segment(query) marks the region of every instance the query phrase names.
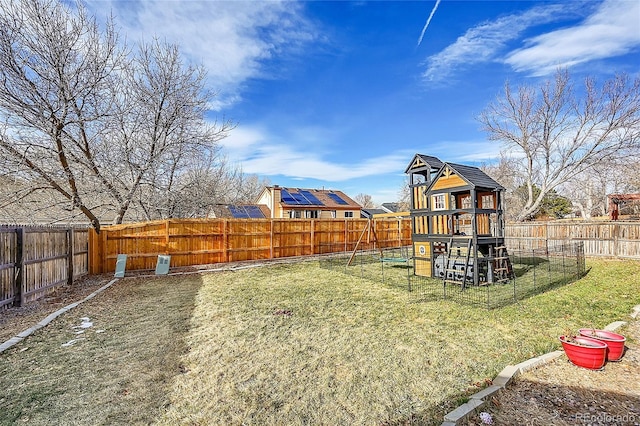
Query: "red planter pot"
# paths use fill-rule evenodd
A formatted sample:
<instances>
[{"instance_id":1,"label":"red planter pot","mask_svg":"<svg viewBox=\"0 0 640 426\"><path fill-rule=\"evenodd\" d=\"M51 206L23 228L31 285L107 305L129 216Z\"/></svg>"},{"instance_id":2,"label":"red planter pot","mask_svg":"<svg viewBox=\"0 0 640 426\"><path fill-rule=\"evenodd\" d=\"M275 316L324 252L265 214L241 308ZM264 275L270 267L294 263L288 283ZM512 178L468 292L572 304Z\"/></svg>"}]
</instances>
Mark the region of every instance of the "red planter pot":
<instances>
[{"instance_id":1,"label":"red planter pot","mask_svg":"<svg viewBox=\"0 0 640 426\"><path fill-rule=\"evenodd\" d=\"M618 361L623 356L626 338L619 334L605 330L591 329L580 329L579 331L580 335L602 341L606 343L608 347L607 354L607 361Z\"/></svg>"},{"instance_id":2,"label":"red planter pot","mask_svg":"<svg viewBox=\"0 0 640 426\"><path fill-rule=\"evenodd\" d=\"M567 356L574 365L589 369L598 370L603 367L606 359L607 343L600 340L589 338L591 337L577 336L572 338L573 342L567 340L567 336L560 336L560 340Z\"/></svg>"}]
</instances>

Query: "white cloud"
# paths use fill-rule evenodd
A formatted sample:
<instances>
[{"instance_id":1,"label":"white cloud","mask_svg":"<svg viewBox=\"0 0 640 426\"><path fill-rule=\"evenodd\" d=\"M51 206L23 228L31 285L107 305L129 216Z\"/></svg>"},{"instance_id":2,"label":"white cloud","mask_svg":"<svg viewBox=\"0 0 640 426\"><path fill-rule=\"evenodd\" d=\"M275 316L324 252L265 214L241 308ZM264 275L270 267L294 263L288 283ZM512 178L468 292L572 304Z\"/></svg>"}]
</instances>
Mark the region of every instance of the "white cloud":
<instances>
[{"instance_id":1,"label":"white cloud","mask_svg":"<svg viewBox=\"0 0 640 426\"><path fill-rule=\"evenodd\" d=\"M425 148L419 148L417 152L423 154L435 156L445 162L466 164L471 163L491 162L500 157L500 152L502 147L500 143L486 140L454 140L452 141L442 141L431 144Z\"/></svg>"},{"instance_id":2,"label":"white cloud","mask_svg":"<svg viewBox=\"0 0 640 426\"><path fill-rule=\"evenodd\" d=\"M345 181L362 177L378 175L403 171L410 158L407 153L395 153L379 157L365 158L355 158L343 161L333 161L325 159L332 154L326 146L321 149L315 144L308 141L320 139L320 135L294 130L290 133L301 135L300 139L293 139L285 142L271 135L265 130L258 127L251 127L243 126L233 130L228 138L224 139L222 143L231 161L242 162L243 172L265 176L281 175L296 179L316 179L331 182Z\"/></svg>"},{"instance_id":3,"label":"white cloud","mask_svg":"<svg viewBox=\"0 0 640 426\"><path fill-rule=\"evenodd\" d=\"M491 22L484 22L468 30L453 43L437 54L429 57L426 62L427 68L423 75L424 79L428 81L443 81L456 69L479 63L488 62L494 60L507 44L517 38L527 29L533 26L545 24L562 18L574 12L575 4L560 4L554 5L537 6L522 13L505 16Z\"/></svg>"},{"instance_id":4,"label":"white cloud","mask_svg":"<svg viewBox=\"0 0 640 426\"><path fill-rule=\"evenodd\" d=\"M184 56L191 62L204 65L207 70L211 88L220 94L212 107L219 108L239 100L238 94L241 85L248 79L262 77L267 73L264 63L270 59L288 52L296 51L302 46L315 38L311 23L304 17L301 4L293 2L269 1L174 1L150 0L142 2L87 0L86 7L100 18L112 13L118 26L126 36L129 43L136 43L142 40L150 41L154 36L179 45Z\"/></svg>"},{"instance_id":5,"label":"white cloud","mask_svg":"<svg viewBox=\"0 0 640 426\"><path fill-rule=\"evenodd\" d=\"M550 32L528 40L528 46L514 51L507 56L506 62L517 71L526 71L538 76L552 73L559 67L566 67L585 62L622 55L640 47L640 2L623 0L609 0L602 3L596 12L579 25Z\"/></svg>"},{"instance_id":6,"label":"white cloud","mask_svg":"<svg viewBox=\"0 0 640 426\"><path fill-rule=\"evenodd\" d=\"M458 163L471 163L490 162L499 157L502 146L498 143L484 140L434 142L422 147L405 147L385 155L367 158L361 157L351 157L347 159L329 160L336 155L332 152L330 143L326 143L319 149L319 140L333 137L321 131L314 133L313 129L301 129L289 131L290 136L285 140L258 126L240 126L231 132L229 137L221 142L231 161L241 163L244 172L264 176L275 176L280 175L295 179L314 179L330 182L341 182L366 177L378 177L387 174L403 174L408 163L416 152L435 156L449 162Z\"/></svg>"}]
</instances>

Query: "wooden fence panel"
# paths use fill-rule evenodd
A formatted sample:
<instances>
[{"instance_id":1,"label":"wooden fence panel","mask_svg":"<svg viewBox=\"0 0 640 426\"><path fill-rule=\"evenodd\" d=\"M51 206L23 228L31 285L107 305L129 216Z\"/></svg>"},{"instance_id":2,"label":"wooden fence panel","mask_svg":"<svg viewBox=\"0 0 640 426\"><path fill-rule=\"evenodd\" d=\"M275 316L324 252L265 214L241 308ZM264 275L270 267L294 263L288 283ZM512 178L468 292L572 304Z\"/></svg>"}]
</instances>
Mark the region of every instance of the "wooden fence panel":
<instances>
[{"instance_id":1,"label":"wooden fence panel","mask_svg":"<svg viewBox=\"0 0 640 426\"><path fill-rule=\"evenodd\" d=\"M388 247L394 247L411 245L411 229L409 220L399 219L386 219L384 220L378 220L374 221L375 229L379 246L383 248Z\"/></svg>"},{"instance_id":2,"label":"wooden fence panel","mask_svg":"<svg viewBox=\"0 0 640 426\"><path fill-rule=\"evenodd\" d=\"M329 253L339 251L353 251L361 235L368 247L373 247L374 235L366 219L210 219L173 220L103 227L100 236L90 229L91 273L114 272L117 254L128 254L127 270L154 270L158 254L172 255L171 266L184 266L210 264L233 261L255 260ZM520 250L544 249L569 242L583 241L586 256L626 257L640 259L640 223L603 222L585 223L540 223L508 224L504 233L508 248ZM372 222L378 248L405 246L411 244L411 223L409 219L389 219L376 219Z\"/></svg>"},{"instance_id":3,"label":"wooden fence panel","mask_svg":"<svg viewBox=\"0 0 640 426\"><path fill-rule=\"evenodd\" d=\"M640 222L617 222L580 222L570 223L560 222L556 223L552 222L513 224L507 225L505 230L507 246L513 249L520 249L524 250L546 248L568 242L583 241L585 255L593 257L611 257L640 259Z\"/></svg>"},{"instance_id":4,"label":"wooden fence panel","mask_svg":"<svg viewBox=\"0 0 640 426\"><path fill-rule=\"evenodd\" d=\"M171 255L171 264L175 266L182 266L212 264L225 261L226 257L226 222L220 221L184 220L186 221L170 221L168 227L168 244L166 254Z\"/></svg>"},{"instance_id":5,"label":"wooden fence panel","mask_svg":"<svg viewBox=\"0 0 640 426\"><path fill-rule=\"evenodd\" d=\"M74 279L82 276L88 274L89 270L89 247L88 236L89 232L88 229L78 229L73 231L73 246L72 244L73 252L73 262L72 266L73 276Z\"/></svg>"},{"instance_id":6,"label":"wooden fence panel","mask_svg":"<svg viewBox=\"0 0 640 426\"><path fill-rule=\"evenodd\" d=\"M333 252L339 248L342 250L346 250L345 221L330 219L315 219L312 221L313 227L313 232L314 238L313 243L314 247L313 254L324 254Z\"/></svg>"},{"instance_id":7,"label":"wooden fence panel","mask_svg":"<svg viewBox=\"0 0 640 426\"><path fill-rule=\"evenodd\" d=\"M313 254L312 247L312 230L313 220L297 219L273 219L273 258L300 256L309 255Z\"/></svg>"},{"instance_id":8,"label":"wooden fence panel","mask_svg":"<svg viewBox=\"0 0 640 426\"><path fill-rule=\"evenodd\" d=\"M66 229L52 229L47 231L35 230L26 230L24 235L23 264L25 277L22 291L23 303L35 300L47 294L50 289L69 282L68 269L68 260L70 245L68 240L69 234Z\"/></svg>"},{"instance_id":9,"label":"wooden fence panel","mask_svg":"<svg viewBox=\"0 0 640 426\"><path fill-rule=\"evenodd\" d=\"M256 220L236 219L221 219L227 221L227 236L228 240L227 249L227 257L226 261L235 261L254 260L269 259L271 256L271 238L272 232L271 228L272 224L269 220L261 219Z\"/></svg>"},{"instance_id":10,"label":"wooden fence panel","mask_svg":"<svg viewBox=\"0 0 640 426\"><path fill-rule=\"evenodd\" d=\"M248 260L257 260L328 253L338 251L352 251L369 221L365 219L338 220L334 219L218 219L205 220L173 219L161 221L103 227L99 235L89 229L90 272L94 274L114 271L118 254L127 254L127 270L154 270L158 254L171 254L171 266L176 267ZM380 232L378 244L387 247L410 244L411 231L409 220L384 219L376 221L376 233ZM373 238L370 232L367 238Z\"/></svg>"},{"instance_id":11,"label":"wooden fence panel","mask_svg":"<svg viewBox=\"0 0 640 426\"><path fill-rule=\"evenodd\" d=\"M0 228L0 307L13 303L16 295L15 281L17 269L16 265L17 259L17 242L18 244L17 231L15 228Z\"/></svg>"},{"instance_id":12,"label":"wooden fence panel","mask_svg":"<svg viewBox=\"0 0 640 426\"><path fill-rule=\"evenodd\" d=\"M88 243L88 230L82 229L43 227L0 227L0 307L6 306L10 304L19 306L24 303L39 299L59 286L72 283L73 279L88 273L89 258Z\"/></svg>"},{"instance_id":13,"label":"wooden fence panel","mask_svg":"<svg viewBox=\"0 0 640 426\"><path fill-rule=\"evenodd\" d=\"M616 230L617 239L615 242L615 252L617 257L636 259L640 259L640 223L636 222L626 223L623 225L618 223Z\"/></svg>"}]
</instances>

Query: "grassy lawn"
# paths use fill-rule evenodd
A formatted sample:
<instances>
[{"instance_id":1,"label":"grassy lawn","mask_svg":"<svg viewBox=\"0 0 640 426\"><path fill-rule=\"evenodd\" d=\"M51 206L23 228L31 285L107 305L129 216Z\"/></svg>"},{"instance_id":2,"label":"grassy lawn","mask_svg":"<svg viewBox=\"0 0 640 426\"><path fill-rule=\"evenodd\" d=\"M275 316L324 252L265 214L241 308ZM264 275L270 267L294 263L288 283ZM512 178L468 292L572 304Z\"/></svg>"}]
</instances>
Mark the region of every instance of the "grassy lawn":
<instances>
[{"instance_id":1,"label":"grassy lawn","mask_svg":"<svg viewBox=\"0 0 640 426\"><path fill-rule=\"evenodd\" d=\"M624 319L639 301L640 262L618 261L589 261L590 272L582 280L506 307L490 310L444 301L415 301L404 289L320 268L313 262L180 277L121 281L97 298L77 308L0 356L0 423L50 424L52 418L64 424L251 424L255 425L310 424L440 424L444 415L483 386L504 367L560 347L556 336L584 326L602 327L613 320ZM80 317L89 317L94 323L73 346L61 346L73 338Z\"/></svg>"}]
</instances>

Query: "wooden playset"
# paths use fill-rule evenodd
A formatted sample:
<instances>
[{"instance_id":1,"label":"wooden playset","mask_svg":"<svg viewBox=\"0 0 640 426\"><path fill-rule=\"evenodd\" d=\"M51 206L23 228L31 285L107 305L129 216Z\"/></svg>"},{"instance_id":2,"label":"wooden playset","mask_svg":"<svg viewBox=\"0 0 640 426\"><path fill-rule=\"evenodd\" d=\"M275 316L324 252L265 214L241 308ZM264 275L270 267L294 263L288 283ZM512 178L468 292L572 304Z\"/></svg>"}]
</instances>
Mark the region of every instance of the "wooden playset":
<instances>
[{"instance_id":1,"label":"wooden playset","mask_svg":"<svg viewBox=\"0 0 640 426\"><path fill-rule=\"evenodd\" d=\"M411 209L414 273L421 276L441 278L444 283L460 285L462 289L469 285L483 285L508 281L514 276L504 241L504 216L503 195L505 188L476 167L443 162L432 156L416 154L405 171L409 176L411 195Z\"/></svg>"}]
</instances>

